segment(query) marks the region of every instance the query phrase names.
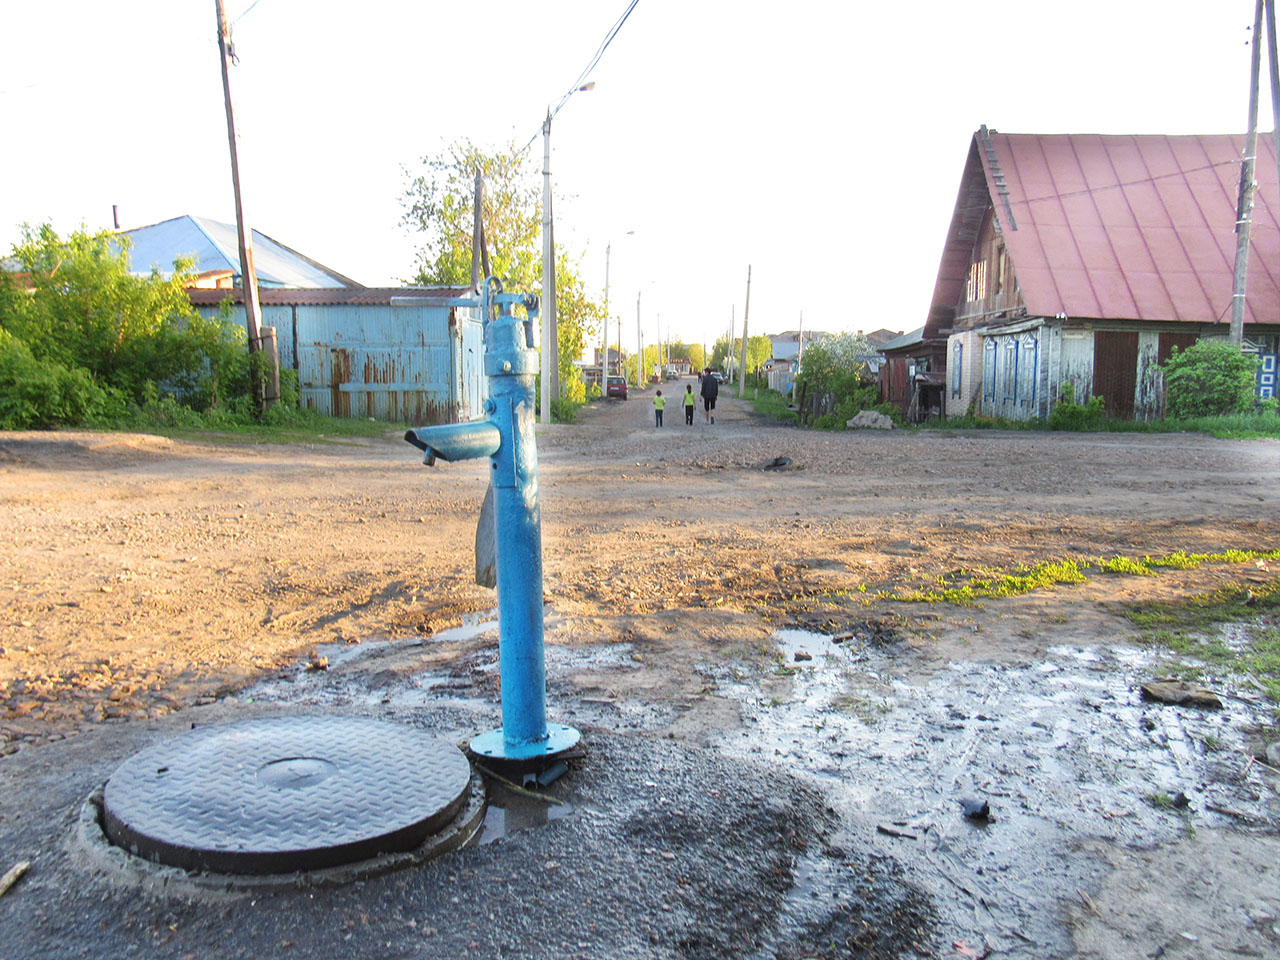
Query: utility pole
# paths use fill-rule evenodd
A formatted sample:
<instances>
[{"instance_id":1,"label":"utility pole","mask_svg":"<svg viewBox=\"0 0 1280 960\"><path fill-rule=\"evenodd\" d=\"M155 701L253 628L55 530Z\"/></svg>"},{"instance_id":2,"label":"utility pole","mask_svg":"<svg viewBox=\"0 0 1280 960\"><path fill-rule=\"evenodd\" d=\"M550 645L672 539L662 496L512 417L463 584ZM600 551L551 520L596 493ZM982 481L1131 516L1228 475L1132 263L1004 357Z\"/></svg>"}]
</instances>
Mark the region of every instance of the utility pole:
<instances>
[{"instance_id":1,"label":"utility pole","mask_svg":"<svg viewBox=\"0 0 1280 960\"><path fill-rule=\"evenodd\" d=\"M1257 141L1257 123L1262 24L1264 0L1256 0L1252 45L1248 128L1241 170L1236 223L1237 245L1233 277L1233 294L1229 336L1230 342L1238 346L1243 343L1243 328L1247 281L1247 273L1253 202L1254 181Z\"/></svg>"},{"instance_id":2,"label":"utility pole","mask_svg":"<svg viewBox=\"0 0 1280 960\"><path fill-rule=\"evenodd\" d=\"M551 403L554 374L553 370L554 350L556 339L556 305L554 243L552 233L552 199L550 161L550 140L552 116L549 106L542 129L544 145L543 183L542 266L542 282L543 300L541 309L540 366L541 380L539 402L541 413L539 421L544 424L551 423Z\"/></svg>"},{"instance_id":3,"label":"utility pole","mask_svg":"<svg viewBox=\"0 0 1280 960\"><path fill-rule=\"evenodd\" d=\"M637 336L638 351L637 356L637 387L642 388L648 380L645 374L645 357L642 332L641 315L641 291L638 291L636 308Z\"/></svg>"},{"instance_id":4,"label":"utility pole","mask_svg":"<svg viewBox=\"0 0 1280 960\"><path fill-rule=\"evenodd\" d=\"M601 386L602 396L607 396L607 369L609 306L609 283L611 243L607 243L606 248L606 271L604 293L604 302L603 341L603 349L601 371Z\"/></svg>"},{"instance_id":5,"label":"utility pole","mask_svg":"<svg viewBox=\"0 0 1280 960\"><path fill-rule=\"evenodd\" d=\"M1268 42L1269 72L1271 85L1273 116L1273 146L1278 168L1280 168L1280 62L1277 58L1277 34L1275 0L1266 0L1266 7Z\"/></svg>"},{"instance_id":6,"label":"utility pole","mask_svg":"<svg viewBox=\"0 0 1280 960\"><path fill-rule=\"evenodd\" d=\"M234 53L222 0L215 0L219 47L232 176L244 305L249 349L251 356L264 349L263 336L267 332L271 377L264 383L260 374L254 374L254 387L260 410L275 404L279 396L279 370L274 328L262 329L260 323L261 314L257 281L253 260L251 230L245 222L238 165L238 149L230 82L230 68Z\"/></svg>"},{"instance_id":7,"label":"utility pole","mask_svg":"<svg viewBox=\"0 0 1280 960\"><path fill-rule=\"evenodd\" d=\"M799 373L803 355L803 311L800 311L799 320L799 339L796 368L796 375L800 374ZM795 379L793 378L791 384L791 394L793 400L795 396Z\"/></svg>"},{"instance_id":8,"label":"utility pole","mask_svg":"<svg viewBox=\"0 0 1280 960\"><path fill-rule=\"evenodd\" d=\"M751 280L751 268L749 264L747 278L746 299L744 307L744 319L741 356L742 374L738 386L738 397L743 398L745 394L745 376L747 369L747 362L749 310L749 304Z\"/></svg>"},{"instance_id":9,"label":"utility pole","mask_svg":"<svg viewBox=\"0 0 1280 960\"><path fill-rule=\"evenodd\" d=\"M731 305L731 319L729 331L729 338L726 359L726 365L728 369L726 373L732 383L734 368L734 343L736 328L736 305Z\"/></svg>"}]
</instances>

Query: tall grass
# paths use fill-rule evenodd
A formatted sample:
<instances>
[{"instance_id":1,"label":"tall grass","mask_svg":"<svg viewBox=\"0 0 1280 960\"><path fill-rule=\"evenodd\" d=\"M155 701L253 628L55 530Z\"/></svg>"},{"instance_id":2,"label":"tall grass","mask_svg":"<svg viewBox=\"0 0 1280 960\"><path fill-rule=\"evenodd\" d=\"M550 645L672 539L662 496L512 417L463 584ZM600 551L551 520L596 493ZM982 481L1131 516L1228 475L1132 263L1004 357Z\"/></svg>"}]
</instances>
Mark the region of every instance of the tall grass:
<instances>
[{"instance_id":1,"label":"tall grass","mask_svg":"<svg viewBox=\"0 0 1280 960\"><path fill-rule=\"evenodd\" d=\"M755 399L747 398L752 405L755 412L762 414L782 423L794 424L798 423L798 415L796 410L788 408L788 399L784 394L764 386L756 388Z\"/></svg>"}]
</instances>

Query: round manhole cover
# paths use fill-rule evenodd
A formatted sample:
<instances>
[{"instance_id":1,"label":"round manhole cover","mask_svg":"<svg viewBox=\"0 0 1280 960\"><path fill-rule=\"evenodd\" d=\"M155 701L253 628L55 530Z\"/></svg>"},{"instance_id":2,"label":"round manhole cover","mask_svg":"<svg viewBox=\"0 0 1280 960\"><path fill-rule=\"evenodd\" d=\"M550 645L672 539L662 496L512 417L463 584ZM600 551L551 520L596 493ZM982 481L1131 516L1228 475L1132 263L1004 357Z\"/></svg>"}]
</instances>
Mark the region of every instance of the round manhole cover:
<instances>
[{"instance_id":1,"label":"round manhole cover","mask_svg":"<svg viewBox=\"0 0 1280 960\"><path fill-rule=\"evenodd\" d=\"M103 791L104 830L112 842L149 859L190 870L251 874L279 873L318 869L414 848L453 819L465 800L472 771L459 748L407 727L370 719L331 717L292 717L253 720L199 729L148 748L122 764L108 780Z\"/></svg>"}]
</instances>

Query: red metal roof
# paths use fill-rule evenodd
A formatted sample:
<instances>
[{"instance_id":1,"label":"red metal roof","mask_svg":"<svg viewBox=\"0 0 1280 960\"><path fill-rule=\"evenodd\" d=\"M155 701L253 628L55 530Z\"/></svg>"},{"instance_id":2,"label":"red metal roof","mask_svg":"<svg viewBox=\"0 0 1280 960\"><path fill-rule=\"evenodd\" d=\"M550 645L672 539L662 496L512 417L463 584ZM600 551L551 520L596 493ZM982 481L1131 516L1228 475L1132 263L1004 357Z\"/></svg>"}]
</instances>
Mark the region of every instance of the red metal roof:
<instances>
[{"instance_id":1,"label":"red metal roof","mask_svg":"<svg viewBox=\"0 0 1280 960\"><path fill-rule=\"evenodd\" d=\"M1234 228L1244 136L1180 136L1042 135L990 133L994 163L978 132L973 139L991 197L1028 311L1033 315L1216 323L1229 320L1236 239ZM1280 197L1272 138L1259 135L1245 322L1280 322Z\"/></svg>"},{"instance_id":2,"label":"red metal roof","mask_svg":"<svg viewBox=\"0 0 1280 960\"><path fill-rule=\"evenodd\" d=\"M263 305L389 305L392 298L417 298L434 305L469 294L468 287L404 287L384 288L363 287L359 288L288 288L260 289L259 296ZM242 302L242 289L218 289L190 288L187 292L193 304L200 306L218 305L229 295L236 304Z\"/></svg>"}]
</instances>

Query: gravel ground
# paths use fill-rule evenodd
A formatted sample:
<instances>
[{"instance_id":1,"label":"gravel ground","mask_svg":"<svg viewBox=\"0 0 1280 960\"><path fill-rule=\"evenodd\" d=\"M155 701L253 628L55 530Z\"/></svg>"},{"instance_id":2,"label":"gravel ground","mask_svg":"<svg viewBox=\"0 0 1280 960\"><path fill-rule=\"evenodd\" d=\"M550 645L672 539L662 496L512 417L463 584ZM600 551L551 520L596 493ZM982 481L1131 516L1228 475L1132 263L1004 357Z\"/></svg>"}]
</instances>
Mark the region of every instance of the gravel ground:
<instances>
[{"instance_id":1,"label":"gravel ground","mask_svg":"<svg viewBox=\"0 0 1280 960\"><path fill-rule=\"evenodd\" d=\"M74 839L81 804L128 755L190 726L273 712L377 713L459 743L498 718L491 592L472 583L471 544L487 477L483 463L424 466L400 441L258 447L94 433L0 434L0 871L28 859L32 870L0 899L0 960L34 957L435 956L715 957L970 956L991 947L1013 957L1145 958L1159 952L1204 958L1263 955L1276 943L1276 781L1258 745L1275 738L1274 715L1238 677L1210 678L1229 696L1215 722L1137 703L1127 603L1177 600L1229 584L1271 583L1266 566L1226 564L1149 576L1091 575L1085 583L970 607L894 602L892 592L925 586L958 569L1003 568L1064 557L1274 548L1280 541L1280 443L1172 436L803 432L764 424L726 396L713 424L653 426L649 403L640 395L585 410L582 424L539 429L551 717L589 731L589 756L553 789L574 808L566 818L508 810L506 835L430 864L339 888L252 893L129 881L105 871ZM794 665L776 632L786 626L856 637L861 659ZM994 829L972 830L954 810L957 790L999 790ZM1187 789L1192 812L1154 810L1144 796ZM915 841L878 831L901 820ZM329 671L304 668L313 653L331 659ZM819 695L797 665L823 676Z\"/></svg>"},{"instance_id":2,"label":"gravel ground","mask_svg":"<svg viewBox=\"0 0 1280 960\"><path fill-rule=\"evenodd\" d=\"M147 882L102 869L69 829L79 802L135 744L122 730L90 747L86 737L25 753L9 762L11 775L42 787L34 797L7 790L0 804L7 849L42 849L22 887L0 906L0 957L8 960L88 956L156 958L296 956L370 958L417 957L623 958L676 957L694 960L729 957L890 956L929 937L930 903L890 861L832 845L838 822L820 793L780 769L740 762L663 739L591 734L589 755L548 795L571 804L573 812L540 828L511 831L498 842L465 848L429 864L342 887L218 891L188 884ZM819 908L790 900L802 863L827 860L841 880ZM457 715L420 711L399 719L435 731L457 726Z\"/></svg>"}]
</instances>

